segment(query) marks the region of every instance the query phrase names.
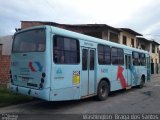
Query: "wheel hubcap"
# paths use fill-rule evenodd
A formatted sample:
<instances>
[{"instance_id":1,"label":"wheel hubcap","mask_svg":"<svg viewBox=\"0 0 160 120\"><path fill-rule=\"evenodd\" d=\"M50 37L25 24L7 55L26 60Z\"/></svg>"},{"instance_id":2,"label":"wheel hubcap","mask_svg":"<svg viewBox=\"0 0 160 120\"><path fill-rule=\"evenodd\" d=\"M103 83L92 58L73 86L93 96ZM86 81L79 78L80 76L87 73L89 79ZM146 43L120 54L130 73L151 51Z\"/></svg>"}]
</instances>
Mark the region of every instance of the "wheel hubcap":
<instances>
[{"instance_id":1,"label":"wheel hubcap","mask_svg":"<svg viewBox=\"0 0 160 120\"><path fill-rule=\"evenodd\" d=\"M104 86L102 86L101 90L101 94L103 97L106 96L106 87Z\"/></svg>"}]
</instances>

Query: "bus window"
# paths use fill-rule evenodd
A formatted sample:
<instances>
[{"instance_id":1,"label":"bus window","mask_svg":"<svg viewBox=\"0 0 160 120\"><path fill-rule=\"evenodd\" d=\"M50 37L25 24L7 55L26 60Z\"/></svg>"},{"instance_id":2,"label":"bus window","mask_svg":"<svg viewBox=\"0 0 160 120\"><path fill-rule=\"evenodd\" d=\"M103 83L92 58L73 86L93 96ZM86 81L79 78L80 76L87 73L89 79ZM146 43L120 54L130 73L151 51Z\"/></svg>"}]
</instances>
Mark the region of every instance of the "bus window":
<instances>
[{"instance_id":1,"label":"bus window","mask_svg":"<svg viewBox=\"0 0 160 120\"><path fill-rule=\"evenodd\" d=\"M33 29L35 30L30 30L23 32L21 32L15 35L13 45L12 52L15 53L30 52L41 52L45 51L46 44L45 33L44 29Z\"/></svg>"},{"instance_id":2,"label":"bus window","mask_svg":"<svg viewBox=\"0 0 160 120\"><path fill-rule=\"evenodd\" d=\"M112 55L112 64L115 65L123 65L124 63L124 54L123 49L112 47L112 53L111 51Z\"/></svg>"},{"instance_id":3,"label":"bus window","mask_svg":"<svg viewBox=\"0 0 160 120\"><path fill-rule=\"evenodd\" d=\"M87 49L83 49L82 52L82 70L87 70L87 66L88 66L87 62L88 56L88 50Z\"/></svg>"},{"instance_id":4,"label":"bus window","mask_svg":"<svg viewBox=\"0 0 160 120\"><path fill-rule=\"evenodd\" d=\"M144 53L141 53L140 56L140 64L143 66L147 65L146 64L146 58Z\"/></svg>"},{"instance_id":5,"label":"bus window","mask_svg":"<svg viewBox=\"0 0 160 120\"><path fill-rule=\"evenodd\" d=\"M53 57L55 58L53 58L55 63L62 64L78 64L80 60L79 59L79 41L75 39L71 38L69 38L61 36L54 36L53 49L54 53Z\"/></svg>"},{"instance_id":6,"label":"bus window","mask_svg":"<svg viewBox=\"0 0 160 120\"><path fill-rule=\"evenodd\" d=\"M90 70L94 70L94 58L95 54L94 56L94 50L90 50Z\"/></svg>"},{"instance_id":7,"label":"bus window","mask_svg":"<svg viewBox=\"0 0 160 120\"><path fill-rule=\"evenodd\" d=\"M138 52L134 52L132 53L133 59L133 65L139 66L140 64L139 53Z\"/></svg>"},{"instance_id":8,"label":"bus window","mask_svg":"<svg viewBox=\"0 0 160 120\"><path fill-rule=\"evenodd\" d=\"M110 55L111 57L110 52L110 47L105 45L98 45L98 61L100 65L109 64L110 64L111 60L111 58Z\"/></svg>"},{"instance_id":9,"label":"bus window","mask_svg":"<svg viewBox=\"0 0 160 120\"><path fill-rule=\"evenodd\" d=\"M123 49L118 49L118 64L123 65L124 63L124 54Z\"/></svg>"}]
</instances>

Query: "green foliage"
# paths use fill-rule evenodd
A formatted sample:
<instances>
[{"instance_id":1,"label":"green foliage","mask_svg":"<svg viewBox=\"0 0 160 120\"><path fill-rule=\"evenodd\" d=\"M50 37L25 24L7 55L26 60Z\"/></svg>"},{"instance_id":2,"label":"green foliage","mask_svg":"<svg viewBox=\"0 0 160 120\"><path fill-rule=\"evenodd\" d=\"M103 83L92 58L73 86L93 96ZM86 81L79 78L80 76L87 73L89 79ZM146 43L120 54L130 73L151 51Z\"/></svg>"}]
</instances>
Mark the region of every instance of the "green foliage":
<instances>
[{"instance_id":1,"label":"green foliage","mask_svg":"<svg viewBox=\"0 0 160 120\"><path fill-rule=\"evenodd\" d=\"M0 87L0 107L7 106L9 105L22 103L27 102L33 100L33 98L28 96L21 95L16 93L14 93L10 91L5 87Z\"/></svg>"}]
</instances>

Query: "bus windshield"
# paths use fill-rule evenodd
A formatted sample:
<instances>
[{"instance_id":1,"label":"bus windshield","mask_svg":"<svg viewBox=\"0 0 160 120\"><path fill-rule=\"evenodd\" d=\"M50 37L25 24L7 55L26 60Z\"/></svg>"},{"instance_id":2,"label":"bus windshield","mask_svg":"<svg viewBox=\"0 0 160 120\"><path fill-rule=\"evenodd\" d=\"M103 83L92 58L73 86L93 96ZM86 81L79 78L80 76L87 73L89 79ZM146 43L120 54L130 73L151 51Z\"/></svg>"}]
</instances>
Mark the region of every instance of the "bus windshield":
<instances>
[{"instance_id":1,"label":"bus windshield","mask_svg":"<svg viewBox=\"0 0 160 120\"><path fill-rule=\"evenodd\" d=\"M13 45L12 52L15 53L30 52L41 52L45 51L46 43L45 34L45 30L43 29L33 29L35 30L30 30L23 32L21 32L15 35Z\"/></svg>"}]
</instances>

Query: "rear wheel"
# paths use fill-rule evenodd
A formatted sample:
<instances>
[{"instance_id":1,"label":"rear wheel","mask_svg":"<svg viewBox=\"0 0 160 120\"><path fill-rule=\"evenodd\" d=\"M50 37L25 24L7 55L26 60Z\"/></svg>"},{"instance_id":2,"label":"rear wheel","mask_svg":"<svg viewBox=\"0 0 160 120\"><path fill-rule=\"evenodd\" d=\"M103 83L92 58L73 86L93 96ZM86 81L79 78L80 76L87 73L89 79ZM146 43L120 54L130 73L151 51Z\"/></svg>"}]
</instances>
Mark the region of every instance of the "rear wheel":
<instances>
[{"instance_id":1,"label":"rear wheel","mask_svg":"<svg viewBox=\"0 0 160 120\"><path fill-rule=\"evenodd\" d=\"M140 85L137 87L142 88L143 88L145 83L145 77L142 76L141 79Z\"/></svg>"},{"instance_id":2,"label":"rear wheel","mask_svg":"<svg viewBox=\"0 0 160 120\"><path fill-rule=\"evenodd\" d=\"M101 100L106 100L108 96L109 92L109 86L107 82L103 80L103 81L100 82L97 90L97 96L98 100L103 101Z\"/></svg>"}]
</instances>

